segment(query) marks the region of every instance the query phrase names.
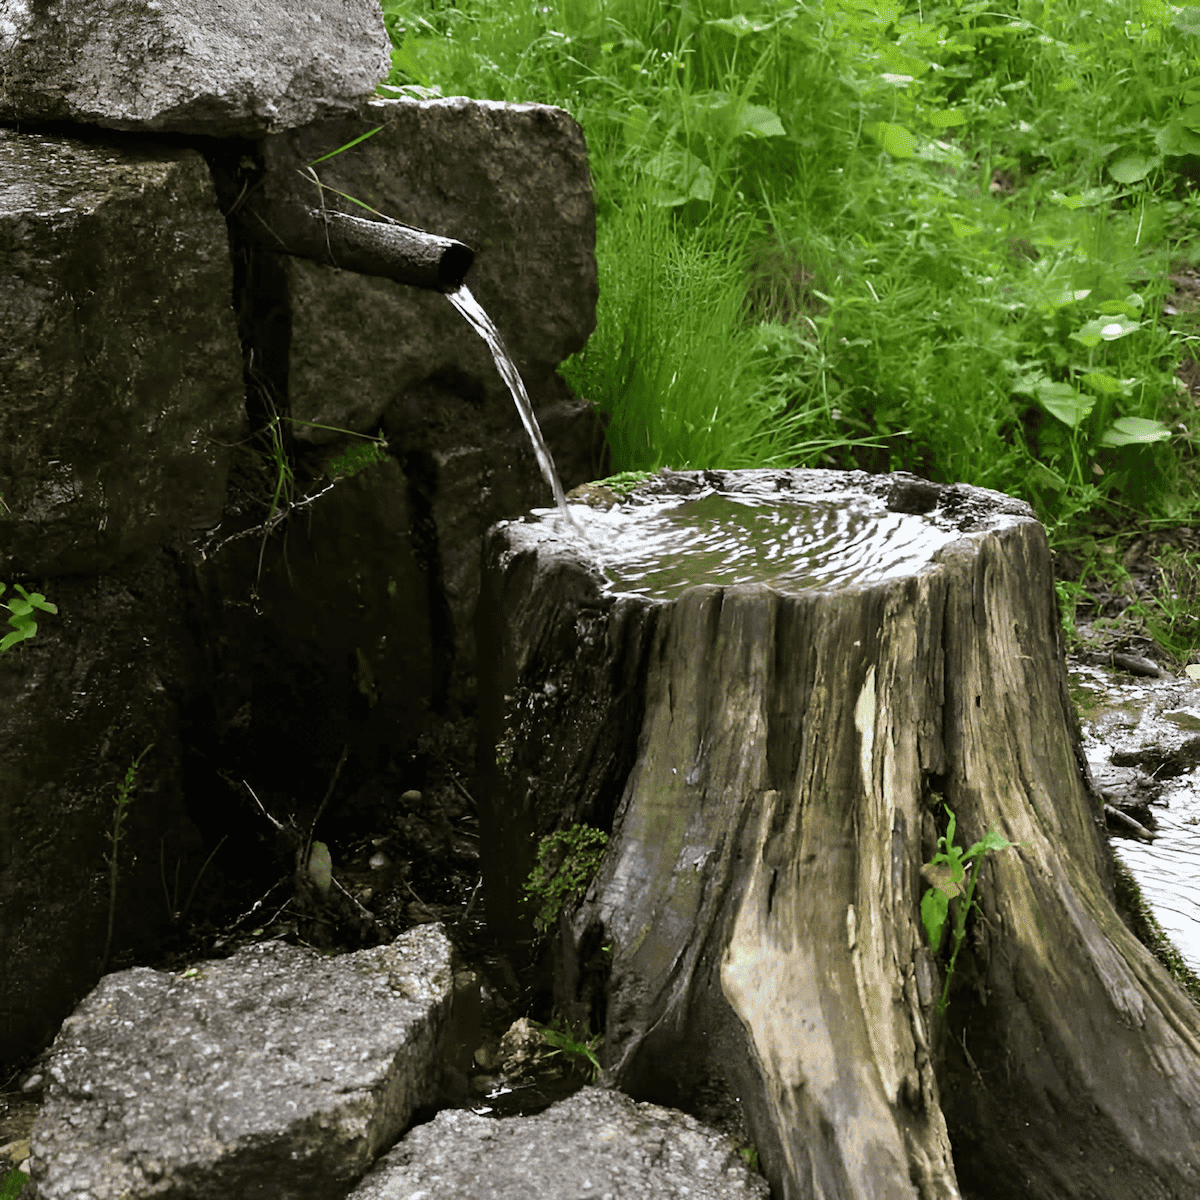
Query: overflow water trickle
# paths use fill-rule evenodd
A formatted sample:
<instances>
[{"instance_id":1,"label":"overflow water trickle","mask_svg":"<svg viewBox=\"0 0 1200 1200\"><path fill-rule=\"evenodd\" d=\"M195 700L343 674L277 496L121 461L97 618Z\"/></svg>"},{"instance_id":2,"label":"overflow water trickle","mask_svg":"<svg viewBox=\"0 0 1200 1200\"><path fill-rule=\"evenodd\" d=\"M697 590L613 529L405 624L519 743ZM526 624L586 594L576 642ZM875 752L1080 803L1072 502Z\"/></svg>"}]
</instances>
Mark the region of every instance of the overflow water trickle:
<instances>
[{"instance_id":1,"label":"overflow water trickle","mask_svg":"<svg viewBox=\"0 0 1200 1200\"><path fill-rule=\"evenodd\" d=\"M713 491L700 496L621 505L606 511L577 508L590 548L614 592L670 600L692 585L765 583L787 593L809 588L866 584L916 572L927 566L935 550L962 537L960 530L927 516L892 512L865 504L863 498L735 495Z\"/></svg>"},{"instance_id":2,"label":"overflow water trickle","mask_svg":"<svg viewBox=\"0 0 1200 1200\"><path fill-rule=\"evenodd\" d=\"M552 490L558 511L568 527L578 533L579 528L570 511L551 454L537 423L533 408L516 365L509 355L497 328L467 286L463 284L453 291L445 293L446 297L489 347L499 373L509 388L522 422L530 439L542 473Z\"/></svg>"}]
</instances>

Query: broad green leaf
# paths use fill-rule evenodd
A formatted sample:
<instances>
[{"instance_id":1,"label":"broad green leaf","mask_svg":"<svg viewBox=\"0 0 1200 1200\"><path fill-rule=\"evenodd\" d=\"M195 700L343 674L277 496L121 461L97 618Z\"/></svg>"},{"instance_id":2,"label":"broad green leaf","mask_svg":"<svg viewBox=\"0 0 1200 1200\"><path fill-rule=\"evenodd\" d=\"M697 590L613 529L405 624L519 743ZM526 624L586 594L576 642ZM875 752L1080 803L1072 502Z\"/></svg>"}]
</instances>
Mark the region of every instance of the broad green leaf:
<instances>
[{"instance_id":1,"label":"broad green leaf","mask_svg":"<svg viewBox=\"0 0 1200 1200\"><path fill-rule=\"evenodd\" d=\"M1079 394L1069 384L1052 382L1043 382L1036 387L1036 398L1050 414L1072 429L1076 428L1081 420L1091 413L1093 405L1091 397Z\"/></svg>"},{"instance_id":2,"label":"broad green leaf","mask_svg":"<svg viewBox=\"0 0 1200 1200\"><path fill-rule=\"evenodd\" d=\"M1139 316L1144 308L1144 300L1142 296L1132 292L1122 300L1105 301L1097 305L1097 310L1103 314L1122 315L1133 317Z\"/></svg>"},{"instance_id":3,"label":"broad green leaf","mask_svg":"<svg viewBox=\"0 0 1200 1200\"><path fill-rule=\"evenodd\" d=\"M1089 188L1080 193L1066 195L1057 191L1052 191L1050 195L1051 201L1073 211L1083 207L1089 207L1100 203L1113 193L1111 188Z\"/></svg>"},{"instance_id":4,"label":"broad green leaf","mask_svg":"<svg viewBox=\"0 0 1200 1200\"><path fill-rule=\"evenodd\" d=\"M979 226L956 215L951 213L947 214L954 234L957 240L980 232Z\"/></svg>"},{"instance_id":5,"label":"broad green leaf","mask_svg":"<svg viewBox=\"0 0 1200 1200\"><path fill-rule=\"evenodd\" d=\"M1200 132L1200 103L1191 105L1179 114L1178 120L1186 127L1191 130Z\"/></svg>"},{"instance_id":6,"label":"broad green leaf","mask_svg":"<svg viewBox=\"0 0 1200 1200\"><path fill-rule=\"evenodd\" d=\"M1190 154L1200 154L1200 136L1194 133L1180 120L1173 120L1158 130L1154 139L1159 151L1165 155L1178 156ZM1197 32L1200 33L1200 11L1197 11Z\"/></svg>"},{"instance_id":7,"label":"broad green leaf","mask_svg":"<svg viewBox=\"0 0 1200 1200\"><path fill-rule=\"evenodd\" d=\"M777 114L769 108L755 105L743 105L737 115L737 134L749 134L756 137L767 137L786 136L786 132Z\"/></svg>"},{"instance_id":8,"label":"broad green leaf","mask_svg":"<svg viewBox=\"0 0 1200 1200\"><path fill-rule=\"evenodd\" d=\"M1156 160L1141 154L1133 153L1127 153L1109 165L1108 170L1110 175L1118 182L1124 184L1130 184L1142 179L1156 166Z\"/></svg>"},{"instance_id":9,"label":"broad green leaf","mask_svg":"<svg viewBox=\"0 0 1200 1200\"><path fill-rule=\"evenodd\" d=\"M930 124L937 128L949 128L967 124L967 115L960 110L945 109L930 114L928 119Z\"/></svg>"},{"instance_id":10,"label":"broad green leaf","mask_svg":"<svg viewBox=\"0 0 1200 1200\"><path fill-rule=\"evenodd\" d=\"M879 142L883 149L893 157L904 158L913 156L916 146L916 140L913 134L903 126L886 122L874 122L864 127L869 135Z\"/></svg>"},{"instance_id":11,"label":"broad green leaf","mask_svg":"<svg viewBox=\"0 0 1200 1200\"><path fill-rule=\"evenodd\" d=\"M1087 347L1097 346L1101 341L1113 341L1140 329L1140 323L1123 316L1118 317L1098 318L1088 322L1069 336Z\"/></svg>"},{"instance_id":12,"label":"broad green leaf","mask_svg":"<svg viewBox=\"0 0 1200 1200\"><path fill-rule=\"evenodd\" d=\"M681 205L692 199L710 201L713 194L714 183L712 174L708 167L687 150L674 144L666 146L647 162L645 169L649 175L663 185L661 193L656 202L661 207Z\"/></svg>"},{"instance_id":13,"label":"broad green leaf","mask_svg":"<svg viewBox=\"0 0 1200 1200\"><path fill-rule=\"evenodd\" d=\"M941 943L948 910L948 897L937 888L929 888L921 900L921 910L922 922L926 932L930 948L936 952Z\"/></svg>"},{"instance_id":14,"label":"broad green leaf","mask_svg":"<svg viewBox=\"0 0 1200 1200\"><path fill-rule=\"evenodd\" d=\"M1124 417L1117 419L1109 429L1104 432L1100 439L1101 445L1115 447L1136 444L1146 444L1165 440L1171 436L1170 429L1158 421L1135 417Z\"/></svg>"},{"instance_id":15,"label":"broad green leaf","mask_svg":"<svg viewBox=\"0 0 1200 1200\"><path fill-rule=\"evenodd\" d=\"M1093 394L1110 395L1127 394L1129 381L1122 381L1102 372L1090 372L1081 376L1079 381L1081 385Z\"/></svg>"}]
</instances>

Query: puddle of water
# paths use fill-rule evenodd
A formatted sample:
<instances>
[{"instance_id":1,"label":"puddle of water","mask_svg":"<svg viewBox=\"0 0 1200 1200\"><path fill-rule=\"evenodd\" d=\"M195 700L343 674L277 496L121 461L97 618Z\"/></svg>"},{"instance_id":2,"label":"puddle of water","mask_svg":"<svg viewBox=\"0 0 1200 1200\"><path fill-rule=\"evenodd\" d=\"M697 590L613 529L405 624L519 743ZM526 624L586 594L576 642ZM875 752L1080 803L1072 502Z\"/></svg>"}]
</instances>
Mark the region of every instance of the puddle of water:
<instances>
[{"instance_id":1,"label":"puddle of water","mask_svg":"<svg viewBox=\"0 0 1200 1200\"><path fill-rule=\"evenodd\" d=\"M499 373L509 389L535 453L541 472L552 490L557 508L562 517L571 528L577 529L568 506L552 457L536 420L532 405L516 365L509 354L495 325L465 284L445 295L448 300L488 345Z\"/></svg>"},{"instance_id":2,"label":"puddle of water","mask_svg":"<svg viewBox=\"0 0 1200 1200\"><path fill-rule=\"evenodd\" d=\"M1163 780L1163 790L1153 805L1157 836L1151 844L1120 836L1111 839L1115 855L1128 867L1168 938L1192 970L1200 974L1200 770L1195 769ZM1094 772L1101 773L1111 762L1115 749L1153 748L1163 754L1200 728L1200 704L1183 699L1154 717L1150 701L1162 691L1189 693L1194 686L1174 680L1133 682L1097 667L1073 665L1068 669L1074 689L1088 692L1086 704L1080 706L1084 750Z\"/></svg>"},{"instance_id":3,"label":"puddle of water","mask_svg":"<svg viewBox=\"0 0 1200 1200\"><path fill-rule=\"evenodd\" d=\"M571 508L590 550L615 592L670 600L691 586L765 583L784 591L870 583L927 569L934 551L964 534L927 516L888 512L881 502L875 507L858 498L787 494L722 493L711 491L696 497L675 497L613 507L608 511L582 506Z\"/></svg>"}]
</instances>

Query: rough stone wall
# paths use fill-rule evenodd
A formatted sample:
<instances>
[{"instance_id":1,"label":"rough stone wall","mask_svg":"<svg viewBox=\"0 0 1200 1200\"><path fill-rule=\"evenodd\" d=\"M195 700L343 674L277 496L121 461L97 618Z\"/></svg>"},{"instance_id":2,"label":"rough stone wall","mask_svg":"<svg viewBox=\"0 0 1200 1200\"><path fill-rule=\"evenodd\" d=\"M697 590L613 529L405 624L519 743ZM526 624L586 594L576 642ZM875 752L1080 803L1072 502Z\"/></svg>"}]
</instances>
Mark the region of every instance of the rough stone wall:
<instances>
[{"instance_id":1,"label":"rough stone wall","mask_svg":"<svg viewBox=\"0 0 1200 1200\"><path fill-rule=\"evenodd\" d=\"M122 130L169 130L212 136L255 136L353 107L388 73L389 59L377 0L310 0L284 5L268 0L162 0L135 4L114 4L109 0L12 0L0 12L0 120L71 121Z\"/></svg>"},{"instance_id":2,"label":"rough stone wall","mask_svg":"<svg viewBox=\"0 0 1200 1200\"><path fill-rule=\"evenodd\" d=\"M198 152L145 143L89 142L0 130L0 398L0 578L105 571L129 555L151 549L177 531L216 524L224 504L229 445L243 436L245 421L241 358L230 301L232 278L227 235L204 160Z\"/></svg>"},{"instance_id":3,"label":"rough stone wall","mask_svg":"<svg viewBox=\"0 0 1200 1200\"><path fill-rule=\"evenodd\" d=\"M145 748L120 875L113 957L173 928L176 907L162 880L180 863L185 889L223 835L234 831L206 878L244 881L275 866L268 829L232 782L248 764L279 806L319 795L344 744L370 765L413 742L431 712L472 705L479 537L494 521L549 501L513 406L484 346L443 297L240 246L223 221L244 182L312 201L314 189L295 169L379 125L376 136L317 167L321 179L408 223L466 240L478 253L468 283L496 320L521 369L567 487L598 474L604 439L589 405L573 398L555 370L591 333L596 297L593 209L583 136L565 112L539 105L368 100L389 56L375 0L115 5L95 0L19 0L0 9L0 583L42 591L60 610L0 663L0 1063L34 1052L97 976L109 903L105 859L115 790L131 760ZM288 416L387 437L386 457L352 476L334 462L356 440L287 421Z\"/></svg>"}]
</instances>

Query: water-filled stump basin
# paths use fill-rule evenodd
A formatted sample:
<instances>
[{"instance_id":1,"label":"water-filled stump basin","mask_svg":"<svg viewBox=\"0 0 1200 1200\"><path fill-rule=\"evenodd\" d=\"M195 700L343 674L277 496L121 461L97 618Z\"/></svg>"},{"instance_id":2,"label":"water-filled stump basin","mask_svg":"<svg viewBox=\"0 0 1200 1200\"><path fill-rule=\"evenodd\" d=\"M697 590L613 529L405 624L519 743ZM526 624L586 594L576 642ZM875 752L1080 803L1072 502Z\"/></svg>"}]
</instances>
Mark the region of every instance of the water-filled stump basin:
<instances>
[{"instance_id":1,"label":"water-filled stump basin","mask_svg":"<svg viewBox=\"0 0 1200 1200\"><path fill-rule=\"evenodd\" d=\"M661 473L623 499L592 488L601 508L574 507L583 541L552 512L495 527L486 539L480 620L482 831L491 918L514 939L530 926L518 898L542 835L586 823L611 834L587 893L563 906L550 933L556 1003L565 1017L603 1031L604 1079L635 1097L742 1120L776 1198L1091 1200L1200 1196L1200 1015L1113 908L1111 858L1071 709L1046 534L1024 503L964 485L941 487L908 476L812 471ZM979 876L944 1006L940 1005L955 938L930 947L920 904L933 883L947 889L951 925L973 876ZM932 864L950 809L957 819L951 842L965 851L991 831L1014 845L975 857L958 885Z\"/></svg>"}]
</instances>

